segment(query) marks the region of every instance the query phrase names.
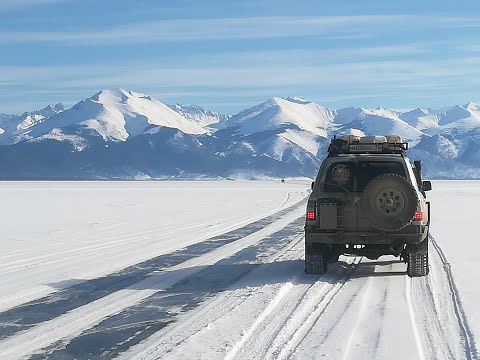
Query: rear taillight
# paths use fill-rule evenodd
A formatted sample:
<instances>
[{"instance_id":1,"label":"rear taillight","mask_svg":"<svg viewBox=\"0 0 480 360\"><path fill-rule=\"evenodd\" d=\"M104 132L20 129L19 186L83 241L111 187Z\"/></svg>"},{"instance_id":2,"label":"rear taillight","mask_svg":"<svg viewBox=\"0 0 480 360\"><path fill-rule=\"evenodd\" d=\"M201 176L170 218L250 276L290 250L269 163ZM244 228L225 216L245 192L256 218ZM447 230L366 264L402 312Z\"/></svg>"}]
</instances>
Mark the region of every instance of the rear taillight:
<instances>
[{"instance_id":1,"label":"rear taillight","mask_svg":"<svg viewBox=\"0 0 480 360\"><path fill-rule=\"evenodd\" d=\"M415 212L413 219L414 220L422 220L423 216L423 212L419 211Z\"/></svg>"},{"instance_id":2,"label":"rear taillight","mask_svg":"<svg viewBox=\"0 0 480 360\"><path fill-rule=\"evenodd\" d=\"M307 210L306 208L307 214L306 216L307 220L316 220L316 201L309 201L307 204Z\"/></svg>"}]
</instances>

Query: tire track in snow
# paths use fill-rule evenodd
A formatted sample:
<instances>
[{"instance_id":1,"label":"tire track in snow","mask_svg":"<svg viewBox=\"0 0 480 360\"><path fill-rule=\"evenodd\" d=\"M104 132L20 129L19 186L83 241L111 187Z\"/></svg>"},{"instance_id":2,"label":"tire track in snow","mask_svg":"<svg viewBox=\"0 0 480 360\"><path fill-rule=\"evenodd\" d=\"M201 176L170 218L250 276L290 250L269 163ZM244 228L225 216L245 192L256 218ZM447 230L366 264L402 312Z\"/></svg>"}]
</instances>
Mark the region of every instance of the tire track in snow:
<instances>
[{"instance_id":1,"label":"tire track in snow","mask_svg":"<svg viewBox=\"0 0 480 360\"><path fill-rule=\"evenodd\" d=\"M253 216L250 215L240 218L231 217L224 219L228 224L224 224L220 221L204 223L206 227L202 229L189 228L200 224L188 224L188 233L194 234L180 244L173 235L175 233L170 223L166 229L162 226L153 226L147 230L124 234L100 234L100 238L82 241L82 245L71 251L75 245L69 239L69 246L64 240L59 248L53 246L51 255L36 257L30 257L16 268L15 283L6 286L16 290L1 293L0 306L0 312L2 312L49 295L55 291L86 281L84 277L68 282L51 283L51 270L57 271L59 267L65 268L65 272L84 273L80 271L84 266L83 257L88 256L94 269L97 265L101 270L101 274L90 269L85 276L91 279L108 276L109 273L117 272L129 266L146 261L150 258L179 250L179 246L186 247L245 226L256 221L274 214L293 204L302 202L307 191L286 192L284 199L273 209ZM102 255L106 250L113 260L120 259L121 263L110 270L105 265ZM124 253L131 251L135 254L129 263L125 260ZM19 284L31 283L32 276L34 276L36 285L26 288ZM124 238L114 246L108 246L101 249L97 248ZM162 236L161 246L155 240L158 235ZM145 244L147 246L142 253L137 250ZM62 252L66 250L71 252L67 254ZM6 262L2 262L0 267L4 266Z\"/></svg>"},{"instance_id":2,"label":"tire track in snow","mask_svg":"<svg viewBox=\"0 0 480 360\"><path fill-rule=\"evenodd\" d=\"M54 264L63 262L67 260L76 258L76 256L68 256L72 254L76 255L81 254L93 254L103 250L117 247L122 244L129 243L136 241L150 238L160 231L163 228L160 227L146 231L120 235L116 235L111 237L103 238L100 244L98 239L83 243L81 248L71 248L67 250L56 251L52 260L52 254L39 256L22 260L17 260L13 262L0 265L0 273L5 274L23 269L36 267L47 264ZM162 231L162 235L171 235L176 233L180 230L195 229L193 228L205 226L208 223L191 225L179 227L175 229L170 229L167 231ZM44 259L44 261L39 262L37 261ZM76 240L72 239L73 244Z\"/></svg>"},{"instance_id":3,"label":"tire track in snow","mask_svg":"<svg viewBox=\"0 0 480 360\"><path fill-rule=\"evenodd\" d=\"M387 300L389 296L389 287L387 286L386 285L381 298L381 305L378 315L378 316L383 322L386 312ZM382 333L383 327L381 327L376 330L374 345L373 348L374 350L372 358L379 358L378 353L379 348L382 335Z\"/></svg>"},{"instance_id":4,"label":"tire track in snow","mask_svg":"<svg viewBox=\"0 0 480 360\"><path fill-rule=\"evenodd\" d=\"M302 302L310 289L316 285L319 276L310 276L307 280L302 270L302 274L294 273L288 281L278 289L275 296L270 301L265 309L257 317L253 324L245 331L243 331L241 338L234 344L224 358L226 359L242 358L242 354L247 354L246 357L255 358L264 358L275 337L285 326L288 318ZM303 242L301 247L297 246L297 252L303 251ZM321 286L327 285L323 282Z\"/></svg>"},{"instance_id":5,"label":"tire track in snow","mask_svg":"<svg viewBox=\"0 0 480 360\"><path fill-rule=\"evenodd\" d=\"M466 315L461 302L459 292L454 280L450 265L442 249L433 237L429 235L430 242L433 246L442 264L448 281L448 285L450 289L455 314L458 320L458 324L462 335L462 339L464 343L464 347L466 359L471 360L479 360L479 355L473 334L469 327Z\"/></svg>"},{"instance_id":6,"label":"tire track in snow","mask_svg":"<svg viewBox=\"0 0 480 360\"><path fill-rule=\"evenodd\" d=\"M188 286L188 278L210 267L214 264L256 244L272 234L280 232L292 222L296 223L294 231L299 231L299 224L304 222L304 208L303 204L292 211L288 209L289 213L277 221L241 239L214 250L181 263L163 272L156 273L126 289L121 290L87 305L78 308L50 321L45 322L34 328L0 342L0 356L8 357L14 354L21 355L31 353L47 347L61 339L67 339L63 344L69 343L69 339L73 339L89 329L101 323L110 316L121 313L130 306L140 303L155 293L161 293L175 285L181 283L178 287ZM107 358L117 351L119 354L121 345L105 356ZM142 337L137 335L135 340L122 349L124 350L137 341ZM68 352L60 353L59 358L68 357ZM102 355L105 349L94 348L94 351L101 350ZM256 258L257 254L250 251L250 255ZM278 242L278 238L273 237L272 241ZM301 232L303 232L303 226L300 226ZM272 247L266 247L267 252ZM148 314L148 319L151 319L151 314Z\"/></svg>"},{"instance_id":7,"label":"tire track in snow","mask_svg":"<svg viewBox=\"0 0 480 360\"><path fill-rule=\"evenodd\" d=\"M277 297L273 298L267 307L225 357L231 359L269 359L304 358L306 354L295 352L307 337L319 345L326 341L335 346L339 344L338 338L329 339L334 331L347 343L341 344L342 354L335 354L335 357L352 358L347 350L355 348L355 357L364 358L382 358L378 353L383 329L382 325L385 316L391 285L390 278L382 276L381 272L394 277L395 282L402 279L403 272L396 271L389 273L388 270L392 270L392 265L387 265L386 271L384 263L360 262L360 258L346 257L347 262L355 262L348 265L342 262L331 266L330 272L319 279L303 274L303 281L307 277L311 279L311 283L302 282L296 283L292 280L284 285L277 293ZM322 316L331 310L329 317L336 321L322 321ZM345 282L350 285L339 288L335 283ZM309 353L310 358L319 358L313 353ZM368 326L373 323L381 326ZM339 328L340 324L347 325ZM316 327L316 331L311 331ZM275 308L270 307L274 304Z\"/></svg>"},{"instance_id":8,"label":"tire track in snow","mask_svg":"<svg viewBox=\"0 0 480 360\"><path fill-rule=\"evenodd\" d=\"M430 272L429 276L418 278L406 278L406 292L413 328L415 335L420 358L431 360L464 358L470 360L478 359L478 355L473 337L468 326L450 268L443 252L434 239L430 235L430 243L434 251L429 251Z\"/></svg>"},{"instance_id":9,"label":"tire track in snow","mask_svg":"<svg viewBox=\"0 0 480 360\"><path fill-rule=\"evenodd\" d=\"M397 260L391 261L382 260L374 261L363 259L356 267L347 282L312 325L303 332L305 336L289 342L308 316L313 313L306 304L316 296L325 277L312 277L302 274L303 269L298 265L289 267L286 271L293 275L277 287L264 286L247 295L251 300L239 299L241 292L230 301L224 299L208 310L199 309L196 320L192 322L180 320L172 336L158 334L147 341L147 349L140 348L140 353L133 351L126 353L123 359L176 359L197 344L203 344L205 348L196 348L195 358L207 358L201 354L214 358L220 358L243 359L321 358L351 358L417 358L415 337L411 332L408 304L414 295L408 296L410 280L405 273L405 264ZM418 324L422 347L420 354L426 353L429 358L441 359L450 358L465 358L458 347L449 351L442 343L447 341L460 343L460 338L450 331L452 320L455 326L455 318L445 305L438 304L438 297L444 298L448 290L436 288L432 279L431 290L428 283L416 282L425 294L431 293L436 296L433 302L425 299L421 292L415 296L425 309L411 310L412 319L419 320L415 315L427 316L430 322ZM240 328L230 325L235 319L250 317L252 322L243 322L249 326ZM333 275L344 262L332 266L327 275ZM446 338L438 337L436 329L442 329ZM301 259L300 249L296 248L296 258ZM423 333L429 331L434 333L429 339ZM438 272L436 267L430 272L430 277ZM252 304L262 304L262 299L266 300L261 308ZM436 346L439 350L432 351L429 345ZM347 347L352 350L344 354ZM403 344L401 350L395 347ZM182 337L183 331L189 334ZM269 265L263 265L264 271ZM313 290L315 283L317 292ZM268 292L272 296L264 296ZM314 302L319 303L318 297Z\"/></svg>"},{"instance_id":10,"label":"tire track in snow","mask_svg":"<svg viewBox=\"0 0 480 360\"><path fill-rule=\"evenodd\" d=\"M185 230L203 226L210 224L210 222L206 223L190 224L190 225L171 227L176 223L167 224L163 224L159 226L153 226L147 230L124 234L117 234L102 238L100 244L98 239L94 239L87 241L82 241L82 247L72 249L70 245L67 250L55 250L54 260L51 254L38 256L20 260L0 263L0 273L3 274L22 269L36 267L40 265L58 263L74 257L67 255L72 254L85 254L96 253L101 250L112 248L124 243L129 243L133 240L139 240L151 238L161 230L162 235L176 234L180 230ZM240 221L242 228L256 221L272 216L285 209L291 197L291 193L287 193L284 198L277 207L266 214L262 216ZM302 199L288 207L291 208L305 200ZM234 230L237 224L234 224L227 227ZM69 243L76 243L77 239L73 238ZM60 247L64 246L64 243L59 243ZM38 261L43 259L45 260L39 263ZM22 252L21 249L16 252ZM305 196L304 192L300 193ZM228 233L232 230L227 230Z\"/></svg>"},{"instance_id":11,"label":"tire track in snow","mask_svg":"<svg viewBox=\"0 0 480 360\"><path fill-rule=\"evenodd\" d=\"M226 358L231 359L248 359L252 358L275 359L283 358L281 353L288 344L292 347L291 339L308 330L304 325L315 321L316 313L321 313L328 306L335 295L343 285L355 265L355 260L351 260L345 267L339 266L334 270L322 276L298 275L279 290L277 295L279 302L276 297L270 304L276 306L270 311L265 310L259 317L259 321L253 324L243 338L233 346Z\"/></svg>"},{"instance_id":12,"label":"tire track in snow","mask_svg":"<svg viewBox=\"0 0 480 360\"><path fill-rule=\"evenodd\" d=\"M456 332L445 331L444 327L442 323L442 318L446 314L437 310L434 297L428 279L422 278L407 278L406 284L407 288L407 294L410 298L411 309L414 329L420 358L433 360L442 359L453 359L457 358L454 344L451 343L452 336Z\"/></svg>"},{"instance_id":13,"label":"tire track in snow","mask_svg":"<svg viewBox=\"0 0 480 360\"><path fill-rule=\"evenodd\" d=\"M286 359L290 358L309 359L316 359L322 357L340 359L354 358L369 359L375 358L382 334L382 326L371 326L376 323L381 324L385 315L385 311L388 292L385 279L374 274L377 267L376 262L365 262L365 258L356 257L357 262L346 280L345 284L339 290L330 304L322 310L322 313L315 317L306 331L302 331L303 335L292 344L279 342L278 348L282 351L270 354L269 359Z\"/></svg>"},{"instance_id":14,"label":"tire track in snow","mask_svg":"<svg viewBox=\"0 0 480 360\"><path fill-rule=\"evenodd\" d=\"M215 264L191 276L159 294L155 294L139 303L113 316L106 319L99 324L73 339L59 342L47 349L41 354L32 357L31 360L46 359L62 359L68 356L79 358L92 358L111 359L176 320L179 314L193 310L206 300L225 290L233 283L250 272L260 264L259 259L276 253L291 242L293 237L299 241L298 231L303 231L302 227L304 220L303 216L291 223L281 230L263 239L259 244L246 248L238 253Z\"/></svg>"},{"instance_id":15,"label":"tire track in snow","mask_svg":"<svg viewBox=\"0 0 480 360\"><path fill-rule=\"evenodd\" d=\"M70 251L68 257L64 253L60 254L54 251L41 262L36 262L20 265L15 269L11 269L2 273L4 275L9 272L22 272L15 276L16 284L30 283L33 275L37 284L30 288L22 288L17 292L1 294L0 305L0 313L18 307L39 302L53 294L79 284L94 280L76 279L69 281L56 283L49 282L50 272L63 268L67 273L71 269L82 269L85 263L84 258L89 257L90 267L94 269L98 266L102 268L105 264L105 258L100 254L108 253L110 262L114 263L116 258L123 258L125 253L138 250L140 244L144 241L150 239L143 256L137 253L137 257L141 258L137 264L127 265L133 267L148 261L148 254L157 254L160 250L159 246L151 241L158 234L158 230L139 233L148 235L135 236L128 234L120 241L113 241L103 244L105 238L97 239L96 242L101 243L93 246L89 245ZM159 256L178 250L178 245L169 245L171 249L167 247L162 250ZM104 278L125 270L120 267L113 272L100 275L96 279ZM200 224L190 227L181 227L177 231L188 231L193 233L196 226L203 226ZM161 232L163 237L173 235L176 231Z\"/></svg>"},{"instance_id":16,"label":"tire track in snow","mask_svg":"<svg viewBox=\"0 0 480 360\"><path fill-rule=\"evenodd\" d=\"M357 333L361 323L366 316L365 311L368 305L369 301L371 301L370 291L372 286L372 281L369 277L364 284L361 289L360 310L356 320L352 327L349 330L350 333L347 340L342 358L343 360L347 360L351 358L350 353L354 344L358 342L357 340L359 336ZM371 355L369 358L373 358Z\"/></svg>"},{"instance_id":17,"label":"tire track in snow","mask_svg":"<svg viewBox=\"0 0 480 360\"><path fill-rule=\"evenodd\" d=\"M188 330L193 323L178 324L177 341L169 342L169 349L175 348L171 354L160 351L165 345L160 334L150 349L137 356L129 357L134 351L122 358L154 359L158 358L175 359L196 343L203 344L204 335L211 341L215 326L220 337L207 344L216 349L208 354L213 358L222 358L226 355L232 359L246 359L319 358L323 356L327 358L384 358L458 359L462 358L477 359L474 354L469 358L465 353L464 344L452 303L448 282L442 269L442 263L435 252L431 251L431 271L428 277L411 279L405 275L405 264L399 261L369 261L365 259L357 265L347 282L319 317L304 332L304 338L292 339L307 317L304 311L315 283L321 283L324 277L312 279L312 283L297 281L301 276L298 267L293 275L273 292L265 286L257 290L258 294L269 290L271 295L247 326L237 332L226 325L229 319L240 319L239 315L246 316L247 305L261 301L262 296L253 294L248 295L257 299L245 304L237 298L229 302L224 300L207 315L203 310L199 316L203 321L203 330L199 324L195 333L183 338L179 333ZM240 336L240 340L230 341L234 335ZM224 338L226 330L233 333ZM228 304L227 310L220 304ZM352 351L345 354L346 347ZM335 272L333 265L329 273ZM212 330L205 330L212 324ZM189 337L193 337L192 341L187 341Z\"/></svg>"},{"instance_id":18,"label":"tire track in snow","mask_svg":"<svg viewBox=\"0 0 480 360\"><path fill-rule=\"evenodd\" d=\"M274 340L267 354L266 358L281 359L285 359L291 356L318 320L334 300L337 295L351 277L361 259L359 256L354 258L347 258L346 265L340 267L332 274L328 274L322 277L324 283L316 282L302 298L298 305L293 310L286 322L286 325Z\"/></svg>"},{"instance_id":19,"label":"tire track in snow","mask_svg":"<svg viewBox=\"0 0 480 360\"><path fill-rule=\"evenodd\" d=\"M194 338L202 337L205 330L209 331L217 326L217 321L225 321L225 318L242 307L248 309L248 314L252 313L252 307L248 304L251 299L259 297L266 299L260 303L265 303L271 301L271 292L267 288L276 287L276 284L289 283L295 276L295 270L303 271L303 263L299 254L303 249L304 236L302 228L301 234L282 250L272 255L258 267L230 287L226 292L203 305L198 310L179 319L178 323L172 325L148 339L150 345L143 346L140 351L135 348L121 356L120 359L170 359L178 358L177 354L171 354L178 348L188 346L187 342ZM217 346L210 344L205 344L220 351L224 348L225 344ZM190 346L189 351L192 357L195 358L194 350ZM302 226L305 219L301 219ZM218 356L224 357L224 353ZM205 351L200 348L201 353ZM246 332L242 328L242 333Z\"/></svg>"},{"instance_id":20,"label":"tire track in snow","mask_svg":"<svg viewBox=\"0 0 480 360\"><path fill-rule=\"evenodd\" d=\"M29 329L40 323L53 319L79 307L87 304L146 279L152 272L167 269L231 243L238 241L245 237L255 233L276 221L290 212L300 204L302 200L293 205L269 216L246 225L242 227L214 237L202 242L191 245L179 250L153 258L138 264L133 265L109 275L94 279L85 281L58 291L39 299L21 305L0 313L0 341L19 332ZM288 198L281 203L286 203Z\"/></svg>"}]
</instances>

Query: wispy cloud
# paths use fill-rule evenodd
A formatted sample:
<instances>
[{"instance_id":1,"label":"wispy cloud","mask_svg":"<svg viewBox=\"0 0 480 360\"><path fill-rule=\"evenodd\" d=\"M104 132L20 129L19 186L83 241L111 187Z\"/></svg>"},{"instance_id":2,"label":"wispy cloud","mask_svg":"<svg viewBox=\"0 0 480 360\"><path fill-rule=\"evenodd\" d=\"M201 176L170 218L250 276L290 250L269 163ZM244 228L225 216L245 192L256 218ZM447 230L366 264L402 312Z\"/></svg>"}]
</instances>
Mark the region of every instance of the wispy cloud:
<instances>
[{"instance_id":1,"label":"wispy cloud","mask_svg":"<svg viewBox=\"0 0 480 360\"><path fill-rule=\"evenodd\" d=\"M386 30L394 24L398 28L402 27L407 28L415 24L420 27L426 24L436 24L437 17L418 15L358 15L356 16L314 16L292 17L286 16L264 17L226 18L200 19L181 19L144 22L91 30L65 31L25 31L5 32L0 35L0 43L6 44L31 43L44 43L70 45L120 45L146 43L167 43L185 41L195 41L249 39L263 39L289 37L318 36L331 39L364 38L370 36L372 31L378 31L378 26L385 26ZM452 19L448 24L454 24Z\"/></svg>"},{"instance_id":2,"label":"wispy cloud","mask_svg":"<svg viewBox=\"0 0 480 360\"><path fill-rule=\"evenodd\" d=\"M134 87L140 90L144 87L197 88L202 89L229 88L233 89L246 88L250 89L263 88L282 88L308 86L332 87L332 86L343 87L347 90L374 87L392 88L423 86L427 88L433 88L437 86L451 86L461 81L467 81L472 84L480 85L480 57L474 57L436 60L429 59L419 60L386 60L382 61L370 60L352 62L311 65L307 63L298 64L286 62L273 63L269 62L232 63L208 67L194 64L164 67L148 64L132 67L125 65L58 66L0 67L0 77L4 84L28 84L38 83L49 87L70 89L77 88Z\"/></svg>"},{"instance_id":3,"label":"wispy cloud","mask_svg":"<svg viewBox=\"0 0 480 360\"><path fill-rule=\"evenodd\" d=\"M245 64L274 64L277 66L281 64L285 64L289 66L320 65L340 63L347 63L360 62L367 59L372 59L376 60L388 58L397 59L401 57L411 56L428 53L430 49L430 44L424 43L405 44L376 46L343 47L314 49L289 49L267 50L245 51L236 51L221 53L211 53L196 57L195 63L207 66L221 66L224 64L236 65L241 67ZM168 66L168 64L178 65L187 62L191 63L191 59L178 57L170 59L166 56L159 60L159 65Z\"/></svg>"},{"instance_id":4,"label":"wispy cloud","mask_svg":"<svg viewBox=\"0 0 480 360\"><path fill-rule=\"evenodd\" d=\"M0 3L0 12L4 12L18 10L36 6L68 2L73 0L2 0Z\"/></svg>"},{"instance_id":5,"label":"wispy cloud","mask_svg":"<svg viewBox=\"0 0 480 360\"><path fill-rule=\"evenodd\" d=\"M274 96L300 96L334 108L339 103L351 105L377 100L376 105L388 105L379 99L403 99L401 103L394 103L395 106L415 105L408 101L430 100L425 103L429 106L436 105L431 100L446 99L443 104L451 104L449 97L462 96L467 100L478 101L476 89L480 87L480 56L473 51L467 56L463 53L452 52L441 57L432 56L429 43L419 43L348 48L308 50L267 50L255 52L239 51L199 55L193 59L178 54L158 58L140 58L136 61L119 59L114 63L37 66L0 66L0 103L7 104L0 112L13 112L17 109L30 110L14 103L30 97L38 99L37 108L48 102L76 102L104 88L121 87L150 94L161 100L173 102L185 102L209 105L214 109L223 110L217 104L234 106L239 109Z\"/></svg>"},{"instance_id":6,"label":"wispy cloud","mask_svg":"<svg viewBox=\"0 0 480 360\"><path fill-rule=\"evenodd\" d=\"M407 57L428 52L428 44L416 43L417 44L343 48L307 50L303 49L289 49L249 51L211 52L203 54L198 54L194 57L170 54L164 56L151 58L145 57L126 61L119 58L114 64L108 59L90 64L82 64L62 65L58 64L46 65L27 65L23 66L7 65L0 66L0 79L5 83L31 80L48 79L54 81L66 77L72 79L93 77L99 80L104 77L129 76L133 73L156 72L169 73L180 78L188 77L188 73L204 71L209 74L219 71L249 70L253 68L268 68L289 69L323 66L332 66L351 63L361 63L369 60L390 59L396 60L402 56Z\"/></svg>"},{"instance_id":7,"label":"wispy cloud","mask_svg":"<svg viewBox=\"0 0 480 360\"><path fill-rule=\"evenodd\" d=\"M472 16L473 17L457 17L441 16L443 17L438 17L439 25L446 28L476 28L480 27L480 18Z\"/></svg>"}]
</instances>

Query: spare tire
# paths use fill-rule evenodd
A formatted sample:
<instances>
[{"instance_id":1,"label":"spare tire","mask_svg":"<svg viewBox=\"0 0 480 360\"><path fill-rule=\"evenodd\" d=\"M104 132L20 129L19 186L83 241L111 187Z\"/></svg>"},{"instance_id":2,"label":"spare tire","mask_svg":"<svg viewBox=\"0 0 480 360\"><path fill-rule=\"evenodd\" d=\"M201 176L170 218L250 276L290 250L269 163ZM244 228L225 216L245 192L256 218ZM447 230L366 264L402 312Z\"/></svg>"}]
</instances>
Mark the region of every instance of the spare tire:
<instances>
[{"instance_id":1,"label":"spare tire","mask_svg":"<svg viewBox=\"0 0 480 360\"><path fill-rule=\"evenodd\" d=\"M406 178L396 174L384 174L376 177L367 184L364 190L362 202L362 207L366 212L372 226L378 229L386 231L394 231L399 230L407 226L413 218L417 208L418 202L417 192L413 186L408 182Z\"/></svg>"}]
</instances>

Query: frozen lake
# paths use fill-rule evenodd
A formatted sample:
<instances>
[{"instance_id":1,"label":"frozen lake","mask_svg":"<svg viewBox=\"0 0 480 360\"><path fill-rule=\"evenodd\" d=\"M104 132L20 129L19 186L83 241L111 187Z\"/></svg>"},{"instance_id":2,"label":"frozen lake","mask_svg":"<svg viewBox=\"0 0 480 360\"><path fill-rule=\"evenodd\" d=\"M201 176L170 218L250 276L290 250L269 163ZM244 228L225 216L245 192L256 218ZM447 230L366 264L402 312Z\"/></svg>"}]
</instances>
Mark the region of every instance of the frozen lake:
<instances>
[{"instance_id":1,"label":"frozen lake","mask_svg":"<svg viewBox=\"0 0 480 360\"><path fill-rule=\"evenodd\" d=\"M476 203L480 198L480 182L435 181L428 198L432 203L431 271L428 278L411 279L405 276L406 265L391 256L372 261L357 257L343 258L322 277L303 274L303 219L309 182L210 181L179 182L0 182L1 249L0 256L0 351L1 359L32 358L172 358L204 359L293 358L385 358L400 359L479 358L475 342L480 337L480 322L476 302L480 295L478 286L480 268L476 252Z\"/></svg>"}]
</instances>

